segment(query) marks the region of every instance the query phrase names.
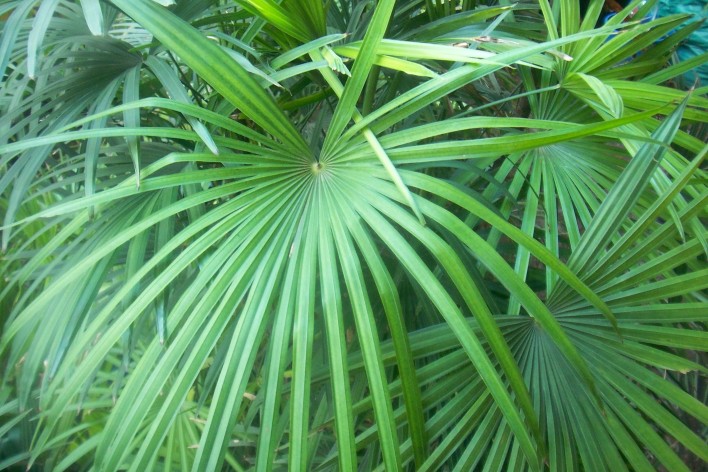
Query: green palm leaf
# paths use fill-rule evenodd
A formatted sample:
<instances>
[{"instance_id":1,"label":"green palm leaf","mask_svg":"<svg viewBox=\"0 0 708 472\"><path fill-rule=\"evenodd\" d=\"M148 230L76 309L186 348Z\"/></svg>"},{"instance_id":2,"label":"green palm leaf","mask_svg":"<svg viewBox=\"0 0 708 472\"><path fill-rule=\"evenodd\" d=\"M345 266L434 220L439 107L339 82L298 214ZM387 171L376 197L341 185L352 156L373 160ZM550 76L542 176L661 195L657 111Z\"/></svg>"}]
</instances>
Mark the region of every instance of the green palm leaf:
<instances>
[{"instance_id":1,"label":"green palm leaf","mask_svg":"<svg viewBox=\"0 0 708 472\"><path fill-rule=\"evenodd\" d=\"M0 168L3 249L0 294L0 467L51 470L652 470L698 470L705 462L706 284L705 91L673 88L670 79L704 62L705 56L669 66L672 49L698 26L679 27L685 16L629 21L635 9L641 19L656 2L633 1L603 27L596 27L604 3L569 0L512 6L497 2L255 0L174 2L134 1L17 0L0 4Z\"/></svg>"}]
</instances>

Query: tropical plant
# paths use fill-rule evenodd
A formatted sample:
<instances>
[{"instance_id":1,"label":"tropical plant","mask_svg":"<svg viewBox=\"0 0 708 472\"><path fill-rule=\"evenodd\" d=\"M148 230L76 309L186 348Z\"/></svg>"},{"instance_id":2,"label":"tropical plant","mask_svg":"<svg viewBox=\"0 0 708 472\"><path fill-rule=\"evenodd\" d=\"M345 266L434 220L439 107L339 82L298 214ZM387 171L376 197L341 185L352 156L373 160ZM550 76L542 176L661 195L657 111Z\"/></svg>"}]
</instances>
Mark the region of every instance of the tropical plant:
<instances>
[{"instance_id":1,"label":"tropical plant","mask_svg":"<svg viewBox=\"0 0 708 472\"><path fill-rule=\"evenodd\" d=\"M519 3L466 0L282 0L184 0L2 0L0 52L0 204L3 211L0 310L0 466L45 470L586 470L691 470L708 461L705 365L708 275L705 226L706 88L682 92L678 77L707 60L706 54L681 63L671 57L676 45L700 25L683 16L648 18L657 1L634 1L602 26L604 1L557 0Z\"/></svg>"}]
</instances>

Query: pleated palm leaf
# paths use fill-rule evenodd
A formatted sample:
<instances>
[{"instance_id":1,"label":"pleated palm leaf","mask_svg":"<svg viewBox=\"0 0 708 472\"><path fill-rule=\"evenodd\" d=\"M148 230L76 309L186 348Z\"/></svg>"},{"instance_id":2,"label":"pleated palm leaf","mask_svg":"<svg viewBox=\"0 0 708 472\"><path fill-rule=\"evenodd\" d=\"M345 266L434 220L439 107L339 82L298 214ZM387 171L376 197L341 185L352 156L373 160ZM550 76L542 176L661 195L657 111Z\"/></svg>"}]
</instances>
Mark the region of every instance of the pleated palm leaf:
<instances>
[{"instance_id":1,"label":"pleated palm leaf","mask_svg":"<svg viewBox=\"0 0 708 472\"><path fill-rule=\"evenodd\" d=\"M582 23L574 0L513 7L424 2L288 1L185 1L166 8L151 0L73 1L7 1L2 40L2 204L4 209L0 416L0 468L20 464L41 469L234 470L543 470L685 470L708 459L700 430L708 421L703 398L705 254L703 159L707 149L686 129L705 120L706 99L659 85L695 65L677 65L657 72L682 34L654 44L686 18L620 23L640 2L633 2L613 24L595 29L602 2L593 2Z\"/></svg>"}]
</instances>

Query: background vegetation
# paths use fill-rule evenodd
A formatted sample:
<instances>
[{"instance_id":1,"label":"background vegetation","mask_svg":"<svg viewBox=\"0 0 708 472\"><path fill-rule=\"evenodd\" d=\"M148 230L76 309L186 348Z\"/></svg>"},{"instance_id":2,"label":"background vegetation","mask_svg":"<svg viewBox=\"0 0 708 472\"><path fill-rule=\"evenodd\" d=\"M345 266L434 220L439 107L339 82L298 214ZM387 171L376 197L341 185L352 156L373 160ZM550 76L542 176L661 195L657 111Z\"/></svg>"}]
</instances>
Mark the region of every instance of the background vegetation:
<instances>
[{"instance_id":1,"label":"background vegetation","mask_svg":"<svg viewBox=\"0 0 708 472\"><path fill-rule=\"evenodd\" d=\"M0 299L0 468L46 470L550 470L554 471L699 470L708 458L705 368L708 272L705 221L706 88L681 82L707 55L679 62L672 58L677 44L701 26L684 15L650 18L657 1L633 1L603 26L607 2L567 0L528 2L394 0L191 0L165 6L151 0L2 0L0 48L0 206L3 218Z\"/></svg>"}]
</instances>

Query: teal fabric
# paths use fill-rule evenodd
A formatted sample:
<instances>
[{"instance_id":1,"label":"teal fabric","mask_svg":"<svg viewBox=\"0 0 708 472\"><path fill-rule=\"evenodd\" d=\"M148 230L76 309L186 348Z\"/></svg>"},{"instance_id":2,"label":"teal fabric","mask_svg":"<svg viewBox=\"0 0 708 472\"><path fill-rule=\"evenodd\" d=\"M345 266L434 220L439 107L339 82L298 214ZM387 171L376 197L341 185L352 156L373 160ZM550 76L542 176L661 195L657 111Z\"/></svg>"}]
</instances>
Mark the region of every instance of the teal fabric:
<instances>
[{"instance_id":1,"label":"teal fabric","mask_svg":"<svg viewBox=\"0 0 708 472\"><path fill-rule=\"evenodd\" d=\"M691 36L684 41L677 51L679 58L683 60L702 54L708 51L708 2L705 0L660 0L659 15L664 16L675 14L691 14L695 17L690 21L704 21L702 27L694 32ZM696 75L700 78L700 82L703 86L708 85L708 62L704 64L692 72L685 75L684 78L691 84L695 81Z\"/></svg>"}]
</instances>

